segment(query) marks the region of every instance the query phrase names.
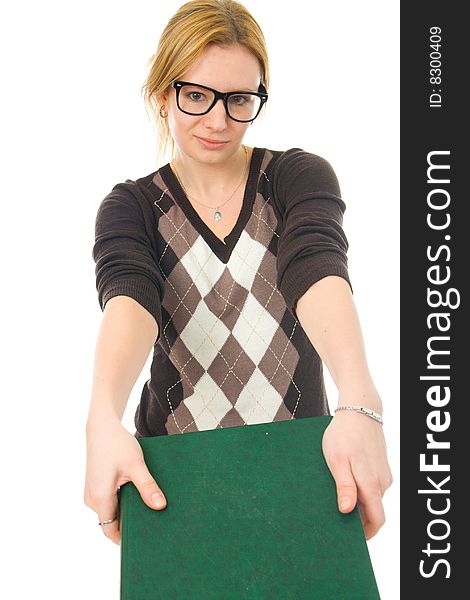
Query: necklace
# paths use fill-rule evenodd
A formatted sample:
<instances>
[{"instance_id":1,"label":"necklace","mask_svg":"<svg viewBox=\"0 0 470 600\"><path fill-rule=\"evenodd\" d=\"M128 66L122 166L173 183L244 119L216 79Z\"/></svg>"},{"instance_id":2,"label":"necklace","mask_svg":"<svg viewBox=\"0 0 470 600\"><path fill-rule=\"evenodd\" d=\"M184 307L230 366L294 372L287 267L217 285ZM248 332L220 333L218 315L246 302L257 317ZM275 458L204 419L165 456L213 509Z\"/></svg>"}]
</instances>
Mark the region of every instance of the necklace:
<instances>
[{"instance_id":1,"label":"necklace","mask_svg":"<svg viewBox=\"0 0 470 600\"><path fill-rule=\"evenodd\" d=\"M243 181L245 177L246 173L248 169L248 153L244 144L243 147L245 154L245 163L246 163L242 178L240 182L234 191L228 199L221 205L216 206L215 208L204 204L195 198L189 195L180 178L174 166L172 167L181 186L185 192L188 197L205 207L214 210L213 217L215 221L220 221L222 218L222 214L219 209L229 202L239 188Z\"/></svg>"}]
</instances>

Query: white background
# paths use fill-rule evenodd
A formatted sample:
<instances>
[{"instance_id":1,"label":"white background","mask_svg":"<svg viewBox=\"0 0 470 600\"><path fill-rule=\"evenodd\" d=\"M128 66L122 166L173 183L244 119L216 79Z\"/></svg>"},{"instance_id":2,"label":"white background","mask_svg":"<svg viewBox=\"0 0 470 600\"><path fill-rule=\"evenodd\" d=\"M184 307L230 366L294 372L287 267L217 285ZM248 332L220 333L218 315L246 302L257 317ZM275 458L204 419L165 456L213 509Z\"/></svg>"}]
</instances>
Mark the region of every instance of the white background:
<instances>
[{"instance_id":1,"label":"white background","mask_svg":"<svg viewBox=\"0 0 470 600\"><path fill-rule=\"evenodd\" d=\"M85 468L85 425L90 395L94 348L101 315L96 295L92 254L97 205L117 182L146 175L156 169L153 130L140 93L150 56L154 53L161 31L182 2L117 1L48 2L4 2L1 17L0 52L2 64L1 163L3 287L2 298L3 377L2 388L2 546L7 552L0 592L3 598L93 599L114 600L119 597L119 547L103 536L95 513L83 504ZM349 268L372 376L382 397L390 464L396 481L384 497L387 522L368 545L383 600L399 598L399 49L399 3L368 0L293 1L288 3L246 0L245 4L262 27L267 40L271 70L270 98L265 116L248 129L246 144L277 149L299 147L327 158L336 171L347 207L344 225L350 245ZM150 368L149 361L133 390L123 422L133 432L133 415ZM328 377L329 405L336 406L336 389ZM296 99L288 112L285 94Z\"/></svg>"}]
</instances>

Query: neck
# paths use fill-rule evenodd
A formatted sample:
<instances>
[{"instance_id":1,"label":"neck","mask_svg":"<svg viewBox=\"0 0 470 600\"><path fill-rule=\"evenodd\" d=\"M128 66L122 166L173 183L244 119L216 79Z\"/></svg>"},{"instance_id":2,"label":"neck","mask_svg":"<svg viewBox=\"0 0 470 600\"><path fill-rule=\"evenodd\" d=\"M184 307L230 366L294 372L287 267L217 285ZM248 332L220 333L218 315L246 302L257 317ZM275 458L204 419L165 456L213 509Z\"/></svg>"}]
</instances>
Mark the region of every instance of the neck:
<instances>
[{"instance_id":1,"label":"neck","mask_svg":"<svg viewBox=\"0 0 470 600\"><path fill-rule=\"evenodd\" d=\"M169 164L177 174L185 189L193 196L197 198L203 198L208 196L217 197L231 192L240 183L240 179L244 176L247 170L251 154L250 150L241 145L238 150L223 163L212 163L200 162L182 153L177 149L175 154L175 158Z\"/></svg>"}]
</instances>

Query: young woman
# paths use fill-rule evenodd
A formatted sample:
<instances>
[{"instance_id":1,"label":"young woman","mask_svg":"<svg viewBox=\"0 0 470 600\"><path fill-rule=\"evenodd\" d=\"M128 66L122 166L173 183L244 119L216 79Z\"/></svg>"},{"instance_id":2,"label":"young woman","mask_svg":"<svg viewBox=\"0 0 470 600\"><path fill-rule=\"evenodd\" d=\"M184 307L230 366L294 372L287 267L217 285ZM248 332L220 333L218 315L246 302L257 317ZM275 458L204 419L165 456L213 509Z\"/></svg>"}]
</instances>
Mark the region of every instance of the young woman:
<instances>
[{"instance_id":1,"label":"young woman","mask_svg":"<svg viewBox=\"0 0 470 600\"><path fill-rule=\"evenodd\" d=\"M146 99L153 108L157 122L161 156L170 144L172 160L147 176L115 185L99 207L96 222L96 242L93 249L100 306L104 312L96 348L94 378L87 427L87 465L84 502L96 512L104 534L116 543L120 542L117 489L132 480L147 505L157 510L166 507L164 492L148 471L137 438L330 414L323 381L322 360L327 366L339 391L337 408L323 438L323 453L337 484L338 510L349 513L358 501L367 540L384 524L383 495L392 482L380 416L383 407L368 368L347 265L348 242L342 226L345 207L333 168L324 158L298 148L278 150L243 145L246 131L263 110L268 98L269 70L264 37L257 23L242 5L232 0L193 0L181 6L164 30L145 85ZM121 424L128 397L153 347L151 378L146 382L135 416L136 433L132 435Z\"/></svg>"}]
</instances>

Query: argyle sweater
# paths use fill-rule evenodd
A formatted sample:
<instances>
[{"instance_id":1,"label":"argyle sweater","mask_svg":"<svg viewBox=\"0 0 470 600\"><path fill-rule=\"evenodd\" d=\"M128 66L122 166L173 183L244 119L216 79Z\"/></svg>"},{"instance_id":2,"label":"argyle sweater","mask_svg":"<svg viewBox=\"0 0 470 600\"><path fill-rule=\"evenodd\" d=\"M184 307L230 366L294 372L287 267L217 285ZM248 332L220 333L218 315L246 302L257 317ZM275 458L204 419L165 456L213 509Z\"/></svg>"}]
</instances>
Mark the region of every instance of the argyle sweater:
<instances>
[{"instance_id":1,"label":"argyle sweater","mask_svg":"<svg viewBox=\"0 0 470 600\"><path fill-rule=\"evenodd\" d=\"M155 318L158 328L149 378L144 385L134 419L137 438L172 434L330 414L324 382L322 361L297 318L296 301L317 281L329 275L344 277L352 290L347 264L348 241L342 226L345 207L336 176L330 164L323 158L298 148L280 151L254 147L241 211L235 226L223 243L207 226L193 208L169 164L141 178L118 183L100 204L96 217L93 255L99 304L103 311L109 298L120 295L132 297Z\"/></svg>"}]
</instances>

